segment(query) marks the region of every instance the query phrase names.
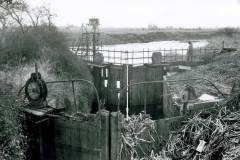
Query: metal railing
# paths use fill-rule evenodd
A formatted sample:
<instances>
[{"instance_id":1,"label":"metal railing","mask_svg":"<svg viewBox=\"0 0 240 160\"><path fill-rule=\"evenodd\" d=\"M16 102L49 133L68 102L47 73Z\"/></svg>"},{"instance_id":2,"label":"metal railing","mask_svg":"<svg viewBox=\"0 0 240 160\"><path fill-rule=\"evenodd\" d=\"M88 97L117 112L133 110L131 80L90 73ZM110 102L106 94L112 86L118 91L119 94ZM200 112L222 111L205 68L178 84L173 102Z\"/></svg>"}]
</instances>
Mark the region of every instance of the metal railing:
<instances>
[{"instance_id":1,"label":"metal railing","mask_svg":"<svg viewBox=\"0 0 240 160\"><path fill-rule=\"evenodd\" d=\"M161 54L161 63L185 62L187 61L187 53L188 49L168 49L148 50L150 49L144 50L137 50L139 51L134 50L130 51L116 50L103 49L99 49L95 52L103 54L105 64L110 64L122 65L126 64L131 65L136 65L151 64L152 62L152 54L155 53ZM196 62L204 62L206 59L211 60L212 56L216 53L220 51L220 49L212 48L195 48L193 51L193 63ZM87 61L93 62L93 54L91 49L80 48L77 53L78 56Z\"/></svg>"},{"instance_id":2,"label":"metal railing","mask_svg":"<svg viewBox=\"0 0 240 160\"><path fill-rule=\"evenodd\" d=\"M85 79L73 79L71 80L67 80L53 81L49 81L45 83L48 84L52 84L67 83L71 83L72 93L73 93L72 97L73 96L75 111L78 112L76 96L75 89L75 84L76 82L85 83L91 86L94 90L97 101L98 105L97 103L98 111L101 109L100 106L100 100L98 91L93 82L90 81Z\"/></svg>"},{"instance_id":3,"label":"metal railing","mask_svg":"<svg viewBox=\"0 0 240 160\"><path fill-rule=\"evenodd\" d=\"M125 86L119 91L120 95L118 99L117 108L118 111L120 111L120 101L122 97L124 91L125 93L127 89L127 88L135 86L147 85L158 84L162 84L171 82L175 83L182 82L197 81L199 80L204 81L211 85L222 97L223 98L225 99L226 97L224 93L218 89L218 87L211 81L205 78L200 78L201 77L197 78L185 79L173 80L169 80L153 81L148 81L136 82L129 84ZM146 99L144 99L144 112L146 115L146 107L147 109L146 103L147 105ZM127 103L126 106L126 110L128 110L129 109ZM162 96L164 96L163 94ZM127 116L128 118L128 115Z\"/></svg>"}]
</instances>

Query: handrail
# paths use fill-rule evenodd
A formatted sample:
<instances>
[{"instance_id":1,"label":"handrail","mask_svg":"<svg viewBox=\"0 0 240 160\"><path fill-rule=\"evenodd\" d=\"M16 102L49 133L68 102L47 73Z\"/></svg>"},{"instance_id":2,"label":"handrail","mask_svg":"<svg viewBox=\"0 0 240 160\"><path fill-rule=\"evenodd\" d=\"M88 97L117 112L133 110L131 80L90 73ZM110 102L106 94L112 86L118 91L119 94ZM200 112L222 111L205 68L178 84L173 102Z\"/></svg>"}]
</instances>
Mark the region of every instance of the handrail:
<instances>
[{"instance_id":1,"label":"handrail","mask_svg":"<svg viewBox=\"0 0 240 160\"><path fill-rule=\"evenodd\" d=\"M73 82L71 83L78 82L85 82L91 85L94 89L96 95L98 106L98 110L102 109L100 107L100 103L99 94L97 89L94 84L94 83L89 80L83 79L73 79L71 80L66 80L52 81L46 82L46 84L58 83ZM76 100L74 96L74 100L75 101L74 103L76 108ZM75 97L75 94L74 95Z\"/></svg>"},{"instance_id":2,"label":"handrail","mask_svg":"<svg viewBox=\"0 0 240 160\"><path fill-rule=\"evenodd\" d=\"M98 49L97 52L103 53L106 59L104 63L116 63L122 65L127 63L122 62L127 60L126 59L125 57L129 57L127 58L131 63L131 60L133 65L137 65L133 61L135 59L136 63L140 63L136 61L139 60L143 59L139 65L145 64L144 63L144 59L146 63L150 63L150 60L152 57L150 53L159 52L163 53L162 54L162 58L163 62L172 62L170 61L177 62L185 62L185 59L186 53L188 49L187 48L181 49L163 49L159 48L161 49L149 50L134 50L130 51L122 50ZM222 50L220 49L207 47L209 48L203 48L199 47L201 48L194 48L194 51L197 53L193 55L193 57L197 57L192 61L196 62L200 62L204 61L200 58L204 55L208 55L208 52L213 52ZM93 61L93 55L91 54L85 55L85 50L92 52L90 47L90 49L81 48L77 54L80 58L81 57L87 61ZM119 56L113 56L116 52ZM129 53L132 56L128 56ZM124 55L126 56L121 56Z\"/></svg>"},{"instance_id":3,"label":"handrail","mask_svg":"<svg viewBox=\"0 0 240 160\"><path fill-rule=\"evenodd\" d=\"M71 82L72 83L74 98L74 104L76 108L76 102L75 93L74 86L74 82L85 82L92 86L94 89L97 99L98 106L98 110L102 109L100 107L100 102L99 95L98 91L93 82L90 81L85 79L73 79L71 80L67 80L51 81L45 82L46 84L61 83ZM18 97L22 91L25 87L25 85L22 87L21 87L18 93Z\"/></svg>"},{"instance_id":4,"label":"handrail","mask_svg":"<svg viewBox=\"0 0 240 160\"><path fill-rule=\"evenodd\" d=\"M119 93L120 93L120 95L118 99L118 103L117 108L118 112L120 109L120 102L121 96L123 91L126 90L127 87L139 85L148 84L160 83L173 82L188 81L198 80L202 80L206 81L212 85L222 96L224 98L226 98L224 94L218 89L214 83L209 80L205 78L192 78L190 79L185 79L173 80L169 80L153 81L145 81L132 83L125 86L121 89Z\"/></svg>"}]
</instances>

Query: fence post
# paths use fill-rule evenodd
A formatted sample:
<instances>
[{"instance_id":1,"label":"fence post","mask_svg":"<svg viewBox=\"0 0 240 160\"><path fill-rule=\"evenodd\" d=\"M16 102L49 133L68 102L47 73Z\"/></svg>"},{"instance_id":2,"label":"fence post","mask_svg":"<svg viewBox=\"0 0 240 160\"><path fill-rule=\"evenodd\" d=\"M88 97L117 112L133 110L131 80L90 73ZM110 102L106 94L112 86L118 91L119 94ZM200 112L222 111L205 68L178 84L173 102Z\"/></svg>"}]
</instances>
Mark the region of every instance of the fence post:
<instances>
[{"instance_id":1,"label":"fence post","mask_svg":"<svg viewBox=\"0 0 240 160\"><path fill-rule=\"evenodd\" d=\"M175 60L177 63L177 49L175 49Z\"/></svg>"},{"instance_id":2,"label":"fence post","mask_svg":"<svg viewBox=\"0 0 240 160\"><path fill-rule=\"evenodd\" d=\"M184 60L183 55L184 57L183 53L184 51L182 47L182 62L184 62Z\"/></svg>"},{"instance_id":3,"label":"fence post","mask_svg":"<svg viewBox=\"0 0 240 160\"><path fill-rule=\"evenodd\" d=\"M128 103L129 99L129 85L128 87L129 83L129 76L128 78L129 74L129 72L128 74L129 70L128 66L129 68L128 63L128 50L127 52L127 68L126 73L127 71L126 75L127 73L127 79L126 77L127 81L126 79L127 83L126 81L127 85L126 83L127 87L127 94L126 107L126 115L127 121L129 118L129 103L128 105L129 101Z\"/></svg>"},{"instance_id":4,"label":"fence post","mask_svg":"<svg viewBox=\"0 0 240 160\"><path fill-rule=\"evenodd\" d=\"M207 51L205 47L204 49L204 54L205 56Z\"/></svg>"},{"instance_id":5,"label":"fence post","mask_svg":"<svg viewBox=\"0 0 240 160\"><path fill-rule=\"evenodd\" d=\"M115 55L115 47L113 53L114 51L114 65L116 63L115 58L116 58Z\"/></svg>"},{"instance_id":6,"label":"fence post","mask_svg":"<svg viewBox=\"0 0 240 160\"><path fill-rule=\"evenodd\" d=\"M142 52L143 54L142 53L143 57L143 66L144 64L144 52Z\"/></svg>"},{"instance_id":7,"label":"fence post","mask_svg":"<svg viewBox=\"0 0 240 160\"><path fill-rule=\"evenodd\" d=\"M148 49L148 65L150 63L150 59L149 48Z\"/></svg>"},{"instance_id":8,"label":"fence post","mask_svg":"<svg viewBox=\"0 0 240 160\"><path fill-rule=\"evenodd\" d=\"M109 48L108 48L107 52L108 50L108 63L110 63L110 59Z\"/></svg>"},{"instance_id":9,"label":"fence post","mask_svg":"<svg viewBox=\"0 0 240 160\"><path fill-rule=\"evenodd\" d=\"M164 64L165 62L165 47L164 49Z\"/></svg>"},{"instance_id":10,"label":"fence post","mask_svg":"<svg viewBox=\"0 0 240 160\"><path fill-rule=\"evenodd\" d=\"M134 57L134 48L132 51L132 66L134 63L134 59L133 61Z\"/></svg>"},{"instance_id":11,"label":"fence post","mask_svg":"<svg viewBox=\"0 0 240 160\"><path fill-rule=\"evenodd\" d=\"M147 95L146 91L147 93L146 85L145 83L144 88L144 114L146 117L146 113L147 105L146 107L147 103L147 96L145 95Z\"/></svg>"},{"instance_id":12,"label":"fence post","mask_svg":"<svg viewBox=\"0 0 240 160\"><path fill-rule=\"evenodd\" d=\"M170 52L169 57L170 63L172 60L173 56L172 52L173 52L172 48L170 48L169 54Z\"/></svg>"},{"instance_id":13,"label":"fence post","mask_svg":"<svg viewBox=\"0 0 240 160\"><path fill-rule=\"evenodd\" d=\"M77 106L75 92L74 81L72 81L72 88L74 101L74 106L76 110L77 113L78 111L78 107Z\"/></svg>"},{"instance_id":14,"label":"fence post","mask_svg":"<svg viewBox=\"0 0 240 160\"><path fill-rule=\"evenodd\" d=\"M122 65L122 51L120 51L120 65Z\"/></svg>"},{"instance_id":15,"label":"fence post","mask_svg":"<svg viewBox=\"0 0 240 160\"><path fill-rule=\"evenodd\" d=\"M201 59L201 57L203 57L201 49L203 48L201 47L200 46L200 51L199 58L199 62Z\"/></svg>"},{"instance_id":16,"label":"fence post","mask_svg":"<svg viewBox=\"0 0 240 160\"><path fill-rule=\"evenodd\" d=\"M143 53L143 58L144 56L144 47L142 51Z\"/></svg>"}]
</instances>

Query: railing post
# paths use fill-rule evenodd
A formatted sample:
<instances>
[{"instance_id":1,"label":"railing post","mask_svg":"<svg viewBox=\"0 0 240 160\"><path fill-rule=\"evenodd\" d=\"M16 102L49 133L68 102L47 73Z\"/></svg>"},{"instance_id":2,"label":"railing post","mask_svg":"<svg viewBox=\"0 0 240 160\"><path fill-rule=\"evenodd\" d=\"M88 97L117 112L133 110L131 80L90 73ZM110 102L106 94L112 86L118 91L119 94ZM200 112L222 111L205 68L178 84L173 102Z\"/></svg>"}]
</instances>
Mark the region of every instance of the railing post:
<instances>
[{"instance_id":1,"label":"railing post","mask_svg":"<svg viewBox=\"0 0 240 160\"><path fill-rule=\"evenodd\" d=\"M77 106L75 92L74 81L72 79L72 88L74 101L74 104L76 112L78 112L78 107Z\"/></svg>"},{"instance_id":2,"label":"railing post","mask_svg":"<svg viewBox=\"0 0 240 160\"><path fill-rule=\"evenodd\" d=\"M164 64L165 62L165 47L164 49Z\"/></svg>"},{"instance_id":3,"label":"railing post","mask_svg":"<svg viewBox=\"0 0 240 160\"><path fill-rule=\"evenodd\" d=\"M144 47L142 51L143 53L144 55ZM149 61L148 60L148 62L149 62Z\"/></svg>"},{"instance_id":4,"label":"railing post","mask_svg":"<svg viewBox=\"0 0 240 160\"><path fill-rule=\"evenodd\" d=\"M132 66L134 63L134 48L132 51Z\"/></svg>"},{"instance_id":5,"label":"railing post","mask_svg":"<svg viewBox=\"0 0 240 160\"><path fill-rule=\"evenodd\" d=\"M202 47L200 47L200 51L199 58L199 62L201 59L202 56L203 58L202 54L202 50L201 52Z\"/></svg>"},{"instance_id":6,"label":"railing post","mask_svg":"<svg viewBox=\"0 0 240 160\"><path fill-rule=\"evenodd\" d=\"M150 63L150 59L149 48L148 49L148 55L147 53L148 57L148 65Z\"/></svg>"},{"instance_id":7,"label":"railing post","mask_svg":"<svg viewBox=\"0 0 240 160\"><path fill-rule=\"evenodd\" d=\"M207 51L205 47L204 49L204 54L205 56Z\"/></svg>"},{"instance_id":8,"label":"railing post","mask_svg":"<svg viewBox=\"0 0 240 160\"><path fill-rule=\"evenodd\" d=\"M143 58L143 66L144 64L144 52L142 52Z\"/></svg>"},{"instance_id":9,"label":"railing post","mask_svg":"<svg viewBox=\"0 0 240 160\"><path fill-rule=\"evenodd\" d=\"M175 60L177 63L177 49L175 49Z\"/></svg>"},{"instance_id":10,"label":"railing post","mask_svg":"<svg viewBox=\"0 0 240 160\"><path fill-rule=\"evenodd\" d=\"M147 96L145 95L147 95L146 91L147 93L146 85L144 85L144 114L146 117L146 113L147 105L146 107L147 103Z\"/></svg>"},{"instance_id":11,"label":"railing post","mask_svg":"<svg viewBox=\"0 0 240 160\"><path fill-rule=\"evenodd\" d=\"M114 65L116 62L115 58L116 60L115 53L115 47L113 53L114 51Z\"/></svg>"},{"instance_id":12,"label":"railing post","mask_svg":"<svg viewBox=\"0 0 240 160\"><path fill-rule=\"evenodd\" d=\"M182 62L184 62L184 56L183 51L184 53L183 47L182 50Z\"/></svg>"},{"instance_id":13,"label":"railing post","mask_svg":"<svg viewBox=\"0 0 240 160\"><path fill-rule=\"evenodd\" d=\"M169 55L169 59L171 63L173 56L172 51L173 53L172 48L170 48Z\"/></svg>"},{"instance_id":14,"label":"railing post","mask_svg":"<svg viewBox=\"0 0 240 160\"><path fill-rule=\"evenodd\" d=\"M120 65L122 65L122 51L120 51Z\"/></svg>"},{"instance_id":15,"label":"railing post","mask_svg":"<svg viewBox=\"0 0 240 160\"><path fill-rule=\"evenodd\" d=\"M126 100L126 118L128 121L129 117L129 76L128 78L129 74L129 72L128 74L129 70L128 66L129 68L128 63L128 50L127 52L127 63L126 68L127 66L126 73L127 71L126 75L127 73L126 78L127 87L127 91L126 95L127 93L126 97L127 95Z\"/></svg>"},{"instance_id":16,"label":"railing post","mask_svg":"<svg viewBox=\"0 0 240 160\"><path fill-rule=\"evenodd\" d=\"M107 51L108 53L108 63L110 63L110 58L109 49L109 47Z\"/></svg>"}]
</instances>

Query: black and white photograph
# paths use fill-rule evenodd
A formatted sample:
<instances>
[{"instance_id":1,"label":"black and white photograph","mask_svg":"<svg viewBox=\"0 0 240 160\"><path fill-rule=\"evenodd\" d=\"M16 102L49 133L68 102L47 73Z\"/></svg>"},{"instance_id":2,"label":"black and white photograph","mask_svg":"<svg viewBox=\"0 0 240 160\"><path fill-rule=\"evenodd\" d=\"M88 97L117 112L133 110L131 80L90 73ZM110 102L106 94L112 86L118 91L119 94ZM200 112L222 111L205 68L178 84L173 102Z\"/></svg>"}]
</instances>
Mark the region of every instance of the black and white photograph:
<instances>
[{"instance_id":1,"label":"black and white photograph","mask_svg":"<svg viewBox=\"0 0 240 160\"><path fill-rule=\"evenodd\" d=\"M0 160L240 160L240 0L66 0L0 0Z\"/></svg>"}]
</instances>

